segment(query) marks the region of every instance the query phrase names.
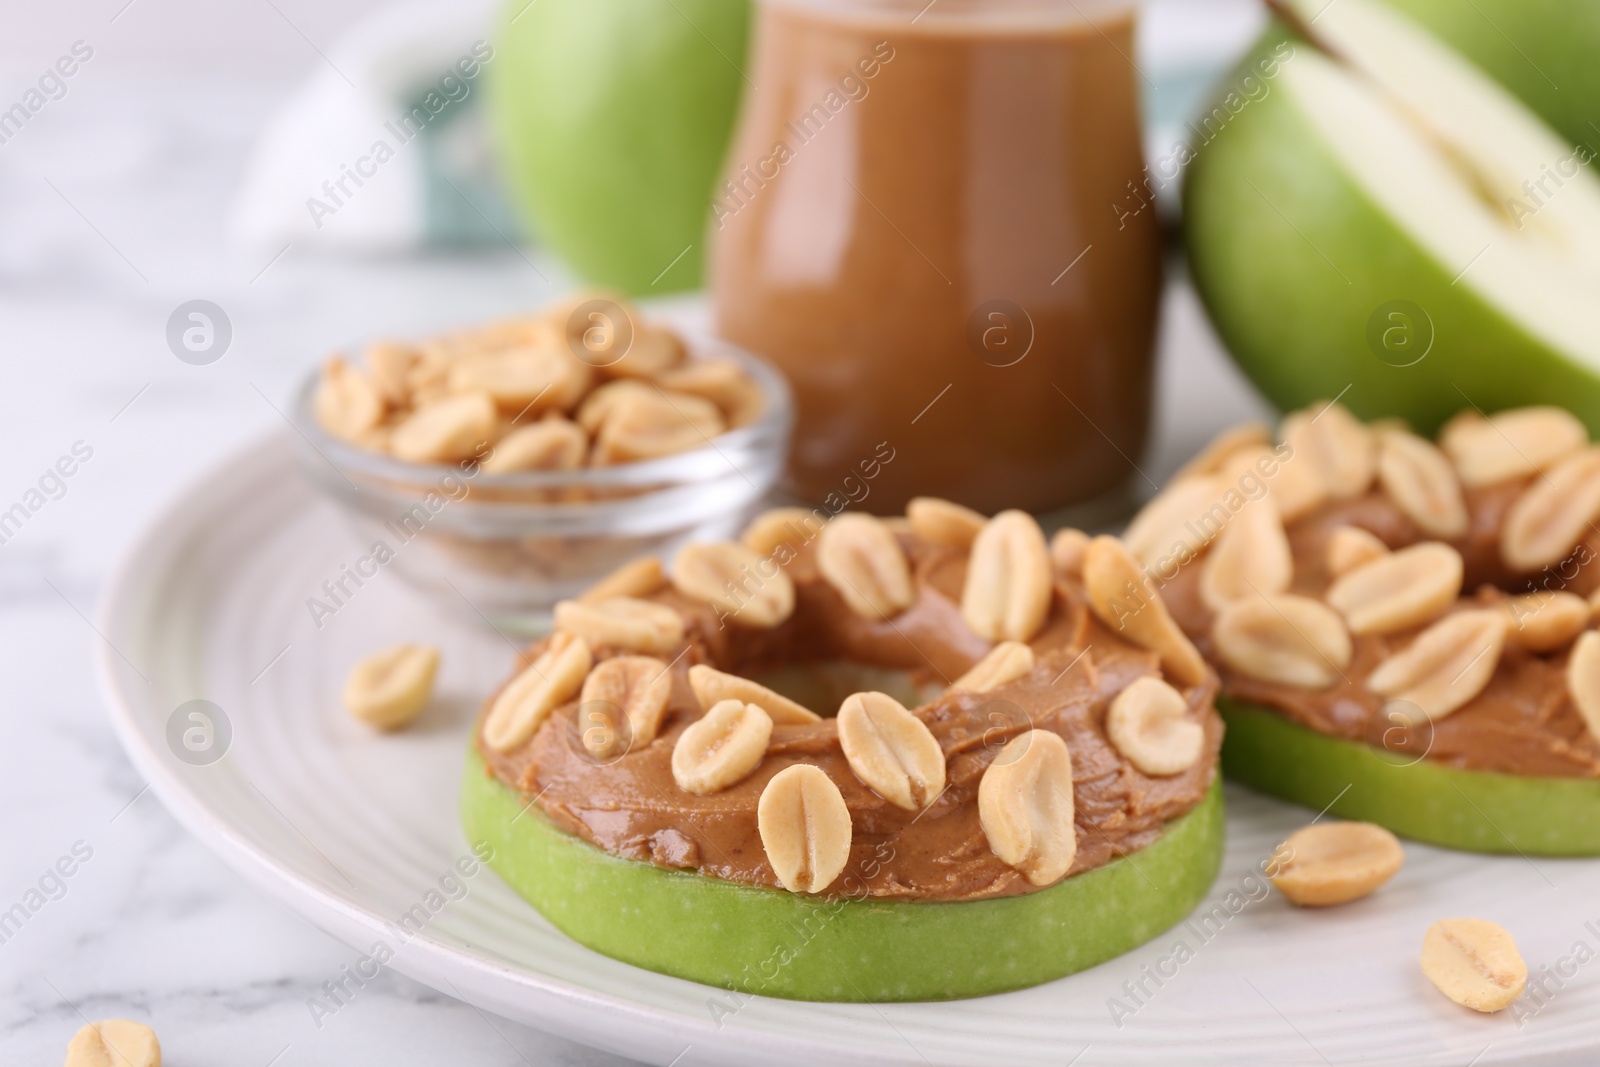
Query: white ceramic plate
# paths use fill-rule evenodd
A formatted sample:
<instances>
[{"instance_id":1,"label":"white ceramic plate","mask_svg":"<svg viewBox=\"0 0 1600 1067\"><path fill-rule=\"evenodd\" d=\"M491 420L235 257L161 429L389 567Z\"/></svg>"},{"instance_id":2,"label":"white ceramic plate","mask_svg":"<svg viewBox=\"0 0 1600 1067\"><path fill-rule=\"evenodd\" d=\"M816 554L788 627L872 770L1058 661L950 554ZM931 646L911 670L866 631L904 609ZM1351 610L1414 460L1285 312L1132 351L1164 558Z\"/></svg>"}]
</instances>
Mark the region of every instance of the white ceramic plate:
<instances>
[{"instance_id":1,"label":"white ceramic plate","mask_svg":"<svg viewBox=\"0 0 1600 1067\"><path fill-rule=\"evenodd\" d=\"M385 965L490 1011L651 1063L1123 1064L1128 1063L1593 1063L1600 1033L1600 885L1600 862L1471 857L1410 845L1405 869L1374 898L1325 912L1298 911L1265 890L1255 866L1310 813L1232 789L1225 869L1202 912L1220 908L1205 927L1195 918L1129 955L1068 979L1007 995L942 1004L832 1005L745 998L632 968L570 943L485 869L452 880L452 866L471 850L456 822L456 794L471 711L512 662L510 642L427 604L389 574L368 581L318 630L306 603L366 550L294 468L287 442L274 436L230 459L172 503L123 561L102 604L100 672L114 722L131 756L175 815L241 873L350 946L350 972L373 971L362 957L391 955ZM1487 917L1510 928L1546 993L1532 1016L1478 1016L1446 1001L1418 972L1422 932L1437 917ZM444 649L438 701L413 730L394 736L375 735L338 709L343 673L358 655L399 640L428 640ZM232 730L224 756L204 766L181 761L167 739L175 708L197 697L216 703Z\"/></svg>"}]
</instances>

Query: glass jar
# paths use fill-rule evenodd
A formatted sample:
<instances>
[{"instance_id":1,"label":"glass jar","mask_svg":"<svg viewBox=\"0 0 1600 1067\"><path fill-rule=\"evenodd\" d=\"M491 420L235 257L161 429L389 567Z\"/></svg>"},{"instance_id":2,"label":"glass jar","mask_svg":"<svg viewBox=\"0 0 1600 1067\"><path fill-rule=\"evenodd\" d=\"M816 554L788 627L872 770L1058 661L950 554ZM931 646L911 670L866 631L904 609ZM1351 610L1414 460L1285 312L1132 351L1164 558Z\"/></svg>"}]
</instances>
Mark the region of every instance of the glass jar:
<instances>
[{"instance_id":1,"label":"glass jar","mask_svg":"<svg viewBox=\"0 0 1600 1067\"><path fill-rule=\"evenodd\" d=\"M1125 484L1146 442L1161 278L1159 236L1154 211L1128 212L1129 184L1144 181L1132 0L759 0L746 104L711 212L712 281L719 334L773 361L790 378L799 417L789 470L790 488L804 498L821 501L887 448L895 457L876 478L868 511L895 512L913 495L941 495L989 513L1010 506L1041 512L1093 499Z\"/></svg>"}]
</instances>

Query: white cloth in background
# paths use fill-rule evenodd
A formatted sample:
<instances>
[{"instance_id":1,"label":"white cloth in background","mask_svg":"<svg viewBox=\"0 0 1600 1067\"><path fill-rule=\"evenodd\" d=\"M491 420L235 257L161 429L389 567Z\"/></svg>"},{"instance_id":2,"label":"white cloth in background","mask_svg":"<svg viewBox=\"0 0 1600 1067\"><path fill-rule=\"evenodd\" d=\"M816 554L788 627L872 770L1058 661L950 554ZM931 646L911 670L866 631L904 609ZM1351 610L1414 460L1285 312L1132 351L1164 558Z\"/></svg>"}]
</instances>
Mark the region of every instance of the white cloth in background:
<instances>
[{"instance_id":1,"label":"white cloth in background","mask_svg":"<svg viewBox=\"0 0 1600 1067\"><path fill-rule=\"evenodd\" d=\"M229 234L237 241L274 253L284 246L363 253L405 250L432 244L474 244L516 237L516 227L497 191L482 106L484 69L495 61L491 30L497 4L492 0L421 0L386 8L363 20L326 53L326 61L265 126L252 152L229 214Z\"/></svg>"}]
</instances>

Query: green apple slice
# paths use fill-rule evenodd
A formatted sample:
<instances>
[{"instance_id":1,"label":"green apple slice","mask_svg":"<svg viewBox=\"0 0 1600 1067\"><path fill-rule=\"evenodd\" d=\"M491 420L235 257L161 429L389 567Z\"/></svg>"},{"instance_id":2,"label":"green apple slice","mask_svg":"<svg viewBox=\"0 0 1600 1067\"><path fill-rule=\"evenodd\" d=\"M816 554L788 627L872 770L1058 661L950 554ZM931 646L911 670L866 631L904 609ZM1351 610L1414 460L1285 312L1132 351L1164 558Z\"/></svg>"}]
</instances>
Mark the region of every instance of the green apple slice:
<instances>
[{"instance_id":1,"label":"green apple slice","mask_svg":"<svg viewBox=\"0 0 1600 1067\"><path fill-rule=\"evenodd\" d=\"M469 754L462 794L462 821L469 840L487 842L494 850L488 865L560 930L590 949L643 968L749 994L807 1000L887 1002L944 999L992 994L1054 980L1123 954L1177 923L1206 895L1218 872L1225 838L1221 784L1214 784L1201 805L1173 822L1152 846L1032 894L952 904L821 899L746 886L612 856L562 831L486 770L475 749Z\"/></svg>"},{"instance_id":2,"label":"green apple slice","mask_svg":"<svg viewBox=\"0 0 1600 1067\"><path fill-rule=\"evenodd\" d=\"M1531 107L1567 139L1600 149L1600 64L1594 61L1600 50L1600 5L1562 0L1474 0L1468 9L1458 0L1384 0L1423 25L1482 68Z\"/></svg>"},{"instance_id":3,"label":"green apple slice","mask_svg":"<svg viewBox=\"0 0 1600 1067\"><path fill-rule=\"evenodd\" d=\"M1279 28L1262 41L1228 86L1234 98L1203 122L1206 138L1186 172L1186 224L1193 275L1216 324L1241 366L1274 402L1287 409L1337 395L1362 416L1401 415L1428 433L1469 402L1490 410L1532 402L1567 405L1600 432L1600 184L1586 158L1486 76L1398 13L1365 0L1305 3L1315 36L1342 58L1337 62Z\"/></svg>"},{"instance_id":4,"label":"green apple slice","mask_svg":"<svg viewBox=\"0 0 1600 1067\"><path fill-rule=\"evenodd\" d=\"M1331 737L1293 723L1266 707L1219 698L1217 704L1227 725L1222 754L1225 775L1264 793L1345 818L1376 823L1403 837L1465 851L1552 856L1600 856L1600 781L1573 778L1535 777L1462 770L1399 755L1363 743Z\"/></svg>"}]
</instances>

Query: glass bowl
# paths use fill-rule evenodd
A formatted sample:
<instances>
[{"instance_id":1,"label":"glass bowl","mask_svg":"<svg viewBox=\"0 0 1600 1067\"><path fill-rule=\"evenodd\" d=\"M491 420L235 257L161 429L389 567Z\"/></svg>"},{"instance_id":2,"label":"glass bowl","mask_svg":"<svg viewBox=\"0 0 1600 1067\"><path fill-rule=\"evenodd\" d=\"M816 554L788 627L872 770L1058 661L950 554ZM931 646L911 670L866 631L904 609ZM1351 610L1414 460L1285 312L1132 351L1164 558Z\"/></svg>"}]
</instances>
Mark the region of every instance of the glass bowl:
<instances>
[{"instance_id":1,"label":"glass bowl","mask_svg":"<svg viewBox=\"0 0 1600 1067\"><path fill-rule=\"evenodd\" d=\"M650 553L668 560L684 542L731 538L739 531L784 471L794 417L793 400L784 378L766 362L702 331L677 327L692 359L734 360L759 385L766 403L756 421L712 438L706 447L652 460L565 472L484 473L472 464L416 464L358 448L330 435L314 418L312 404L320 373L314 370L297 392L292 418L298 432L297 455L306 474L336 502L381 569L390 570L453 613L475 617L499 629L535 634L546 628L555 602L575 596L622 564Z\"/></svg>"}]
</instances>

